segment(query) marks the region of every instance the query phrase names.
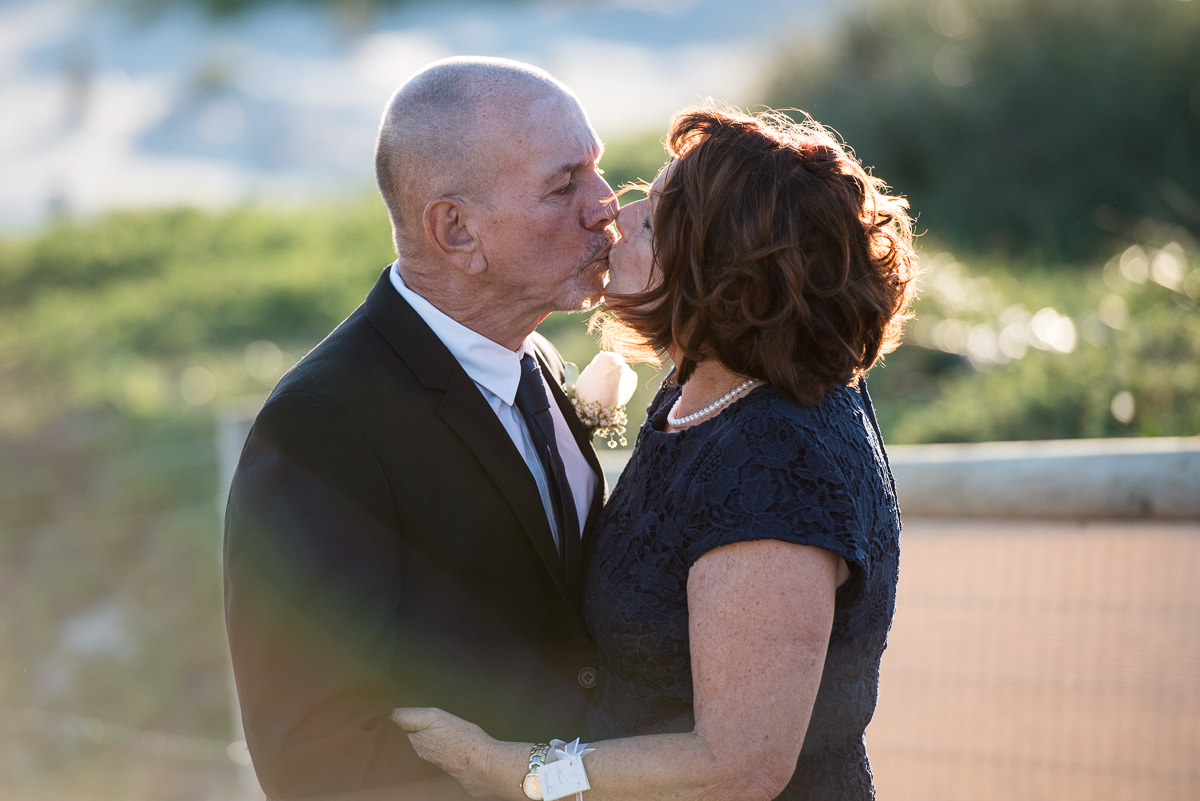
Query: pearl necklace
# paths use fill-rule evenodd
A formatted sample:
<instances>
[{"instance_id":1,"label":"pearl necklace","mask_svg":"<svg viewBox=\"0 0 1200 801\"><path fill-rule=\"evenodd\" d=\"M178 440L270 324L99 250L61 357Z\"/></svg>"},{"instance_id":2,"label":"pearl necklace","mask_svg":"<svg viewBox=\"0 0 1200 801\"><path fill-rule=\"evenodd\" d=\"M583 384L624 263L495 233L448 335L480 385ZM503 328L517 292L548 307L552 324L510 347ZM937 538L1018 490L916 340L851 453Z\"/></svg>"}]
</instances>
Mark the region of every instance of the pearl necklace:
<instances>
[{"instance_id":1,"label":"pearl necklace","mask_svg":"<svg viewBox=\"0 0 1200 801\"><path fill-rule=\"evenodd\" d=\"M667 416L667 423L673 427L678 428L684 425L709 416L754 386L762 382L755 379L748 379L716 401L696 412L681 418L674 417L682 399L682 394L674 404Z\"/></svg>"}]
</instances>

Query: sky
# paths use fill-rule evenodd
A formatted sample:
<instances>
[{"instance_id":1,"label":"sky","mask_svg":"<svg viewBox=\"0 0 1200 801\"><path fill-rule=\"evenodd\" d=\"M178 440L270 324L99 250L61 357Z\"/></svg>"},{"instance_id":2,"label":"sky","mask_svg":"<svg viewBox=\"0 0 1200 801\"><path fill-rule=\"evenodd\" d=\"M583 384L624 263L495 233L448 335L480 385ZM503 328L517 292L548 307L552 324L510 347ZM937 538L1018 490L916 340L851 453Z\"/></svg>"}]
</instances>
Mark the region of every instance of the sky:
<instances>
[{"instance_id":1,"label":"sky","mask_svg":"<svg viewBox=\"0 0 1200 801\"><path fill-rule=\"evenodd\" d=\"M146 20L96 0L0 0L0 233L35 229L58 211L82 218L112 209L181 203L217 207L253 200L286 204L332 197L370 187L373 140L383 106L401 81L430 60L461 53L521 58L545 68L575 89L602 138L609 140L647 130L664 130L673 111L707 97L745 105L760 103L763 69L781 49L796 46L830 28L837 11L853 3L828 0L609 0L511 3L427 2L363 17L297 3L274 3L231 19L213 20L194 7L179 6Z\"/></svg>"}]
</instances>

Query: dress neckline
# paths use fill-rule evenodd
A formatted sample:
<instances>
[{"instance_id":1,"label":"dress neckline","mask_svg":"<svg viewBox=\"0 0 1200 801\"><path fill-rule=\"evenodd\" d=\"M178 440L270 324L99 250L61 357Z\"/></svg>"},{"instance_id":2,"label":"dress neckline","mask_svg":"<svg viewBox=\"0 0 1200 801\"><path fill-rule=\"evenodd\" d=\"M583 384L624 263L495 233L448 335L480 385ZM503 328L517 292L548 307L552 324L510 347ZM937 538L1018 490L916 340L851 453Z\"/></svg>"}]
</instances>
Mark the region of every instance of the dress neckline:
<instances>
[{"instance_id":1,"label":"dress neckline","mask_svg":"<svg viewBox=\"0 0 1200 801\"><path fill-rule=\"evenodd\" d=\"M763 388L771 385L763 383L752 387L746 392L731 402L715 414L686 427L672 431L665 430L668 414L682 392L682 387L677 384L665 389L660 396L660 402L648 419L648 427L657 434L669 437L676 437L704 429L717 421L727 418L731 411L741 406L750 398L755 397Z\"/></svg>"}]
</instances>

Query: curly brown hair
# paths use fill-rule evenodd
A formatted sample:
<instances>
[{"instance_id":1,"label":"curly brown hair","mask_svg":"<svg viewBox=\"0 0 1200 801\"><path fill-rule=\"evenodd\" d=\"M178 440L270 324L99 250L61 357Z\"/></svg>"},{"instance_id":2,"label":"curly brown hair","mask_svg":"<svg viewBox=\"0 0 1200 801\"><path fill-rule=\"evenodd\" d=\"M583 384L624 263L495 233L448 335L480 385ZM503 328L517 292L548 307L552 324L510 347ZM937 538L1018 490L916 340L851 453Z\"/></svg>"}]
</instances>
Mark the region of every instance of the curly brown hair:
<instances>
[{"instance_id":1,"label":"curly brown hair","mask_svg":"<svg viewBox=\"0 0 1200 801\"><path fill-rule=\"evenodd\" d=\"M890 193L885 183L869 174L829 130L807 116L798 122L775 110L751 114L728 108L702 107L683 111L673 119L666 145L672 158L653 217L654 269L661 280L644 292L606 297L608 311L653 350L669 354L676 362L675 381L685 383L698 362L714 358L731 371L767 381L795 403L817 404L832 386L850 384L898 345L915 289L916 258L907 201Z\"/></svg>"}]
</instances>

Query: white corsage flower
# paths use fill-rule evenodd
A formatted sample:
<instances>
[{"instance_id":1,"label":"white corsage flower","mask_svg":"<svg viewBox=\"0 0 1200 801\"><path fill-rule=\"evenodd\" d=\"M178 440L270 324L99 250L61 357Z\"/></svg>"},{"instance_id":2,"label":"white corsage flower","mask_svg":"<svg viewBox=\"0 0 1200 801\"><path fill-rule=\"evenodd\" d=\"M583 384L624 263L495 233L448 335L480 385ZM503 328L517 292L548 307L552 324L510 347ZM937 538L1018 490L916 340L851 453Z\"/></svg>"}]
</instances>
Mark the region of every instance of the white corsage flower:
<instances>
[{"instance_id":1,"label":"white corsage flower","mask_svg":"<svg viewBox=\"0 0 1200 801\"><path fill-rule=\"evenodd\" d=\"M624 408L636 389L638 377L619 354L607 351L600 351L567 389L578 416L591 429L593 434L606 438L610 448L628 444L624 436L628 419ZM571 381L574 365L568 365L568 381Z\"/></svg>"}]
</instances>

